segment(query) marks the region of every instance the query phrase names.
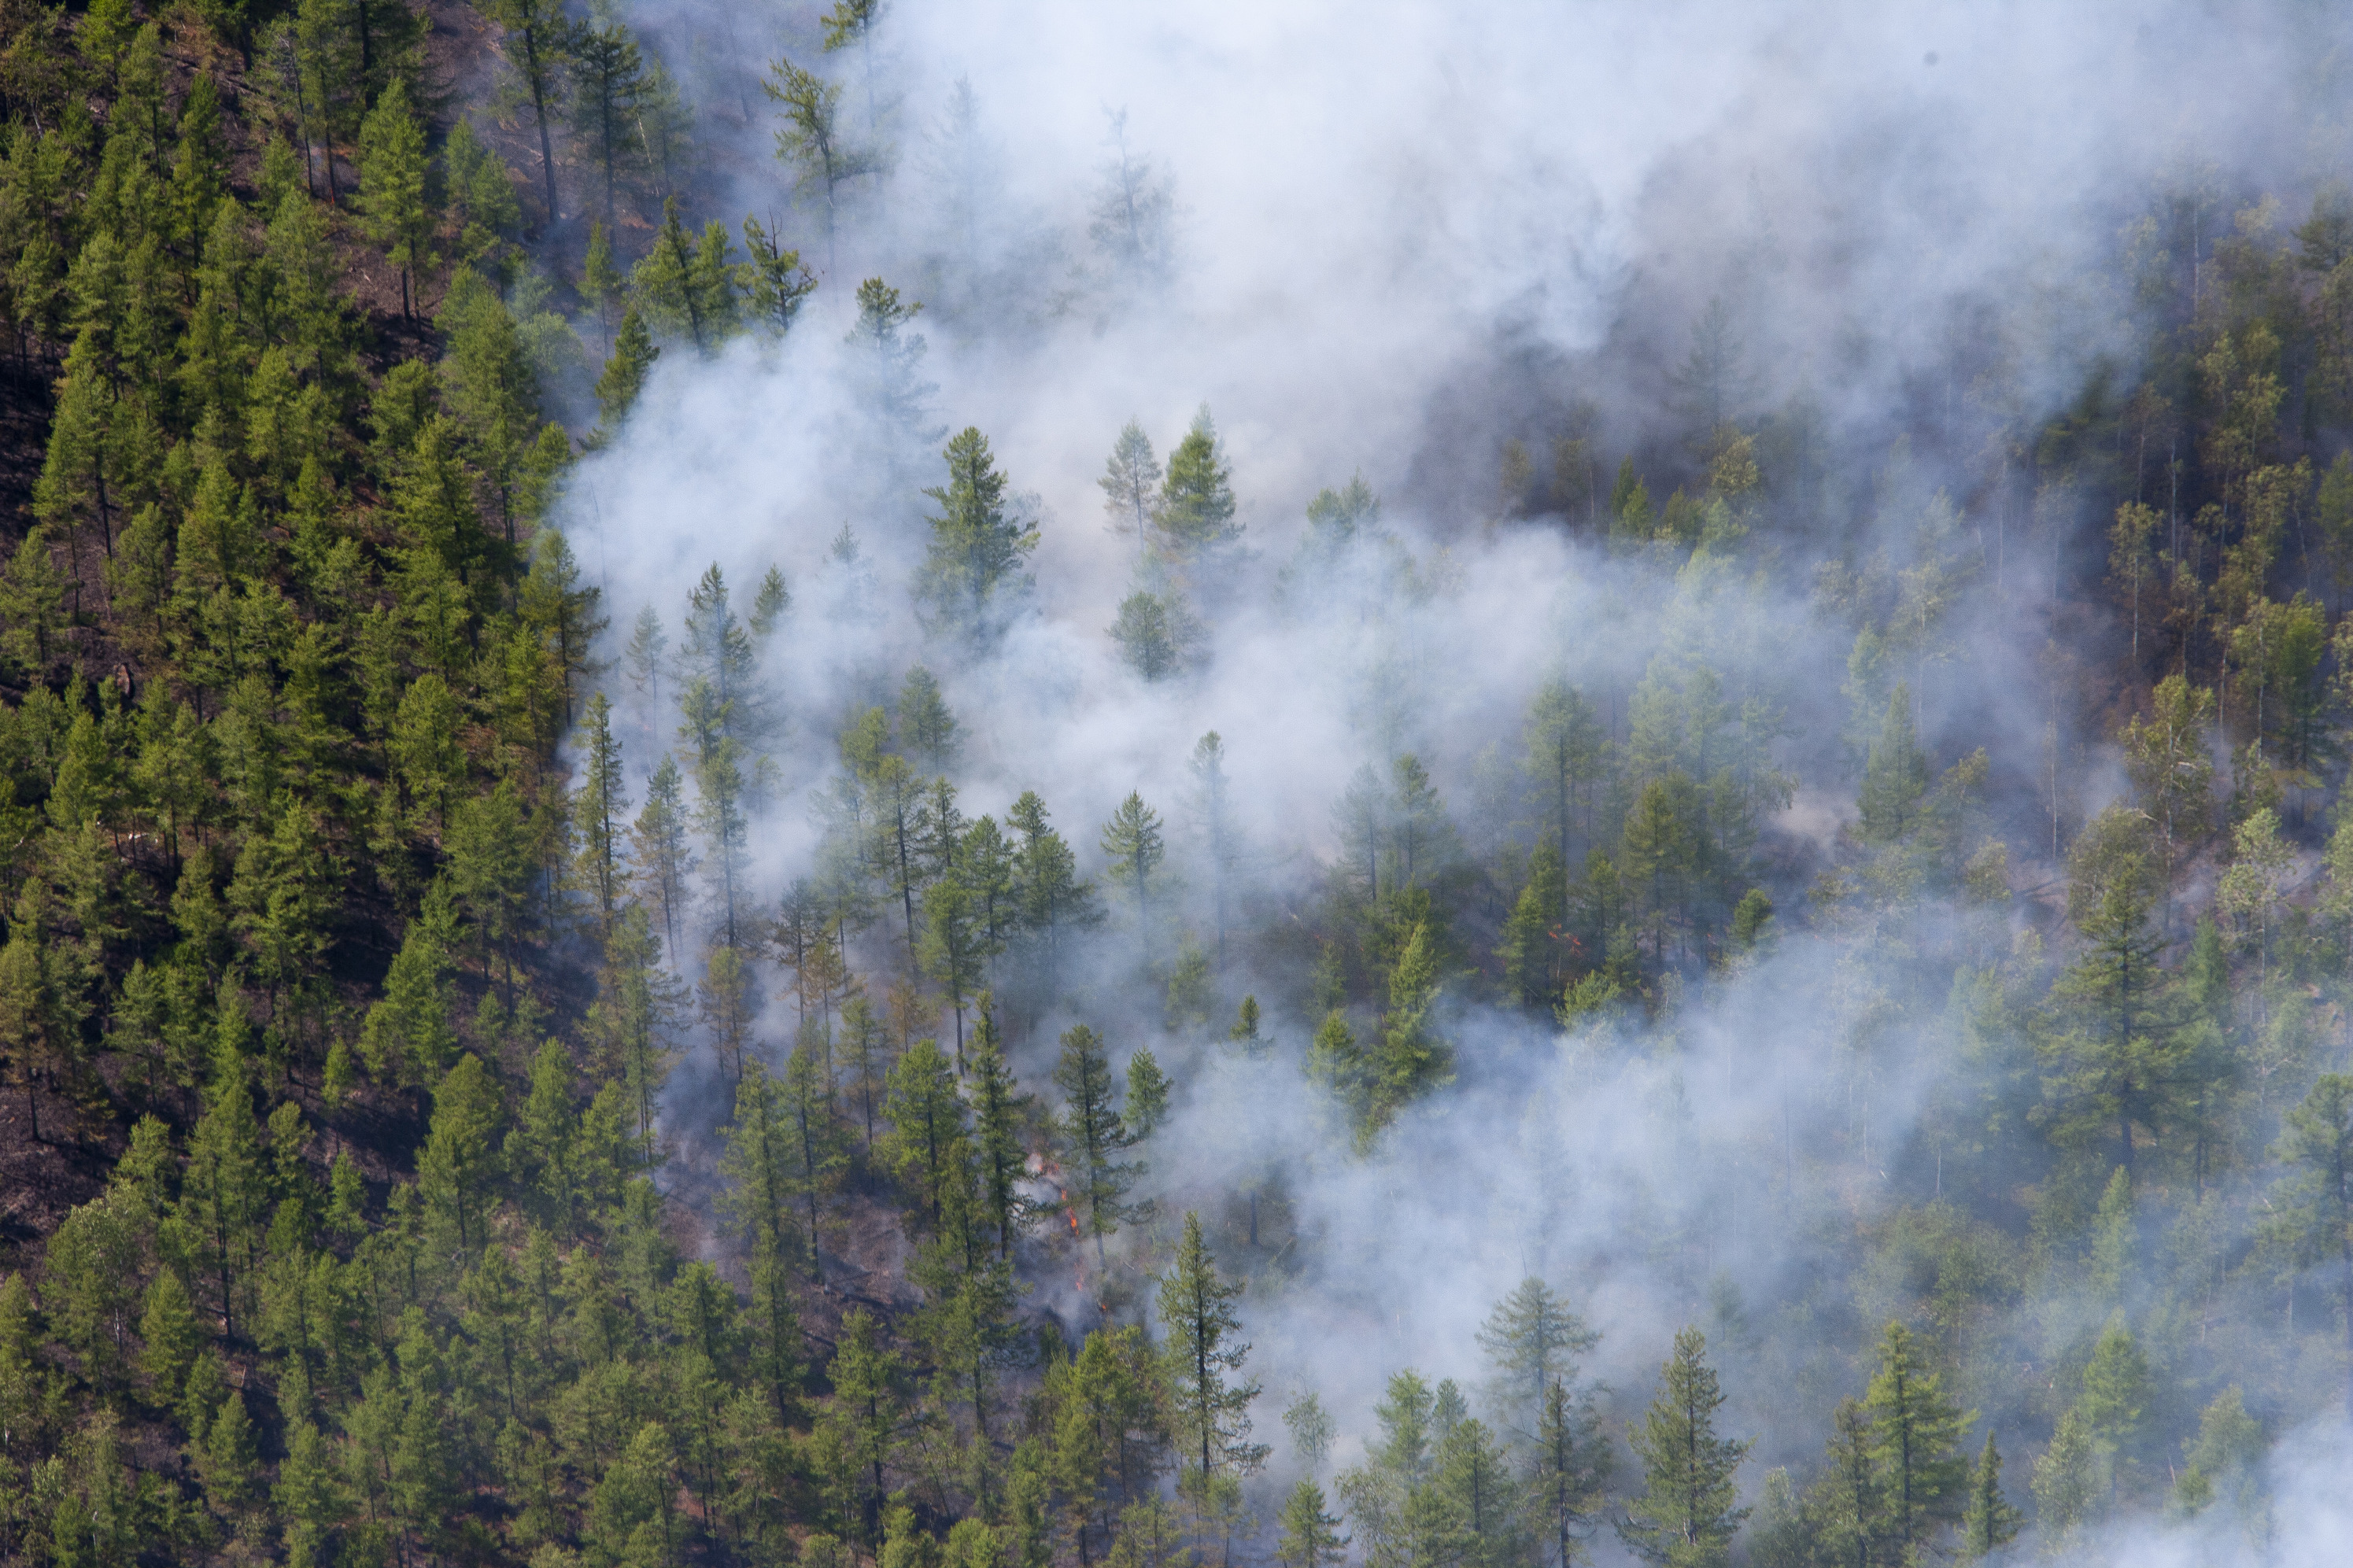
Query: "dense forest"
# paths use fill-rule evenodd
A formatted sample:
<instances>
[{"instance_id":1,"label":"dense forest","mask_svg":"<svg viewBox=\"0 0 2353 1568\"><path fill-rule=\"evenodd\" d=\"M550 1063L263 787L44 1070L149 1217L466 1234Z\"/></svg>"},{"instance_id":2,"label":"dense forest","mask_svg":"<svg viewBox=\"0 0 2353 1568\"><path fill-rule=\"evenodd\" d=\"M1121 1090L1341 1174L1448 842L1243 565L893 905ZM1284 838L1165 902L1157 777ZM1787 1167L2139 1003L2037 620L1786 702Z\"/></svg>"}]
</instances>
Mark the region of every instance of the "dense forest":
<instances>
[{"instance_id":1,"label":"dense forest","mask_svg":"<svg viewBox=\"0 0 2353 1568\"><path fill-rule=\"evenodd\" d=\"M2342 24L2293 5L2262 21L2313 46L2263 155L2154 158L2063 244L1897 355L1850 324L1792 368L1805 209L1620 277L1608 330L1538 352L1520 327L1467 329L1395 429L1336 437L1282 377L1163 386L1187 342L1282 361L1285 327L1213 252L1242 244L1115 110L1076 189L1017 176L994 89L881 0L755 8L398 0L0 1L0 1559L28 1563L807 1563L811 1568L1567 1568L1583 1562L1886 1568L1940 1560L2319 1562L2342 1550L2353 1321L2353 174Z\"/></svg>"}]
</instances>

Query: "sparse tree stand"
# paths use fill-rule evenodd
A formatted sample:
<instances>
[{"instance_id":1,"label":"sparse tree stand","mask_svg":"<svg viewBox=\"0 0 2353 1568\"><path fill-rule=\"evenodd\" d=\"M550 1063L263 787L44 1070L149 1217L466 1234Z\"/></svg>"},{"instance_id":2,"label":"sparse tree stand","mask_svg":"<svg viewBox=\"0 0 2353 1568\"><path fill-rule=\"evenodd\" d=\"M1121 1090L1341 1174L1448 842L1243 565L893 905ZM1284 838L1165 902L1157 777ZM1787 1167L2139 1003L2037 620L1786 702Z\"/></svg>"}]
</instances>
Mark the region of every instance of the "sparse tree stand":
<instances>
[{"instance_id":1,"label":"sparse tree stand","mask_svg":"<svg viewBox=\"0 0 2353 1568\"><path fill-rule=\"evenodd\" d=\"M531 97L542 154L543 184L548 223L552 227L561 217L553 170L552 137L549 128L548 99L557 87L565 65L570 26L556 0L489 0L487 14L508 30L511 43L520 43L521 60L509 58Z\"/></svg>"},{"instance_id":2,"label":"sparse tree stand","mask_svg":"<svg viewBox=\"0 0 2353 1568\"><path fill-rule=\"evenodd\" d=\"M1705 1362L1705 1337L1694 1327L1679 1331L1657 1394L1629 1441L1643 1466L1644 1488L1617 1525L1621 1540L1644 1561L1674 1568L1718 1568L1729 1561L1729 1543L1749 1510L1734 1506L1737 1496L1735 1475L1750 1445L1717 1437L1715 1415L1725 1402L1715 1373Z\"/></svg>"}]
</instances>

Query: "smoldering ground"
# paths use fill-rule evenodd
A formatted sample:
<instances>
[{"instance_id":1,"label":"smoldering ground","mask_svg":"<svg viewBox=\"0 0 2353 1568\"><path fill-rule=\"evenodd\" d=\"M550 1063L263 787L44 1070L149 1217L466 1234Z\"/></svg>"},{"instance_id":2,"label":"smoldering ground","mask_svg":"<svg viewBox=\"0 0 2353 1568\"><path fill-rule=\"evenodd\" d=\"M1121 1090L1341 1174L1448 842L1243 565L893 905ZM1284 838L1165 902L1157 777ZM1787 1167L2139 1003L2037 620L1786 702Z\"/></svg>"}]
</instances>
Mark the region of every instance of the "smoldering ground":
<instances>
[{"instance_id":1,"label":"smoldering ground","mask_svg":"<svg viewBox=\"0 0 2353 1568\"><path fill-rule=\"evenodd\" d=\"M1239 6L1205 14L978 5L888 11L867 59L839 57L848 120L892 154L847 193L829 274L781 350L669 351L619 440L581 464L560 516L622 637L646 605L674 624L690 584L715 561L744 595L772 563L793 581L797 607L763 658L785 723L770 745L779 781L752 835L760 886L772 897L815 853L809 797L838 767L833 737L923 661L967 729L955 782L971 816L1037 789L1081 854L1130 789L1168 816L1184 899L1151 931L1113 919L1062 999L1018 1031L1016 1067L1042 1089L1057 1026L1081 1017L1177 1068L1178 1114L1148 1152L1158 1205L1226 1216L1254 1190L1283 1237L1248 1268L1262 1433L1293 1384L1316 1387L1361 1443L1383 1378L1403 1365L1477 1384L1476 1326L1524 1274L1553 1279L1604 1335L1588 1366L1623 1415L1641 1405L1673 1327L1693 1321L1726 1342L1731 1414L1765 1464L1805 1463L1897 1287L1858 1271L1852 1235L1971 1175L1913 1136L1963 1022L1957 1012L1876 1023L1919 942L1954 940L1964 915L1933 909L1867 939L1789 937L1735 976L1702 978L1655 1024L1623 1017L1566 1035L1464 1000L1446 1018L1458 1076L1365 1155L1301 1074L1309 1016L1303 974L1240 957L1216 977L1220 1005L1261 994L1273 1049L1258 1060L1166 1024L1161 990L1178 929L1205 929L1209 871L1187 831L1187 754L1207 730L1225 737L1245 849L1236 905L1270 925L1302 921L1341 848L1331 812L1355 769L1410 752L1430 765L1464 838L1511 833L1530 808L1498 783L1531 694L1554 677L1623 702L1661 654L1738 671L1800 804L1767 826L1791 917L1858 770L1846 634L1818 615L1817 563L2015 574L2001 605L1974 609L1904 671L1938 765L1988 749L1989 832L2015 831L2022 888L2059 875L2033 864L2044 758L2101 739L2039 676L2056 605L2097 551L2063 500L2038 507L1989 459L2134 341L2125 258L2159 187L2306 196L2347 154L2345 23L2319 7ZM1122 423L1138 417L1165 451L1205 403L1216 416L1248 527L1199 669L1150 684L1123 665L1106 632L1134 572L1134 542L1108 531L1093 480ZM1670 487L1704 484L1704 438L1724 418L1745 419L1802 454L1742 522L1765 552L1673 568L1569 541L1577 489L1548 445L1572 426ZM1033 595L985 648L930 637L908 599L939 427L983 429L1040 525ZM744 171L723 209L789 214L811 264L828 252L811 202L765 154L773 125L736 78L747 55L817 56L809 15L731 7L727 54L690 48L708 136ZM925 299L927 429L878 426L840 340L866 275ZM1359 472L1386 500L1379 526L1336 563L1301 555L1306 501ZM2318 1433L2280 1450L2280 1542L2339 1540ZM1108 171L1120 161L1163 205L1148 267L1097 243ZM725 1115L716 1070L696 1062L674 1079L669 1116L691 1138ZM1507 438L1533 447L1536 515L1512 515L1496 477ZM716 13L687 5L632 12L655 37L709 42ZM640 781L676 724L655 700L623 734ZM1998 1318L1969 1326L1989 1360L2030 1336ZM1091 1304L1054 1274L1035 1299L1079 1319ZM2119 1551L2225 1550L2130 1535ZM1968 938L2006 952L2031 919Z\"/></svg>"}]
</instances>

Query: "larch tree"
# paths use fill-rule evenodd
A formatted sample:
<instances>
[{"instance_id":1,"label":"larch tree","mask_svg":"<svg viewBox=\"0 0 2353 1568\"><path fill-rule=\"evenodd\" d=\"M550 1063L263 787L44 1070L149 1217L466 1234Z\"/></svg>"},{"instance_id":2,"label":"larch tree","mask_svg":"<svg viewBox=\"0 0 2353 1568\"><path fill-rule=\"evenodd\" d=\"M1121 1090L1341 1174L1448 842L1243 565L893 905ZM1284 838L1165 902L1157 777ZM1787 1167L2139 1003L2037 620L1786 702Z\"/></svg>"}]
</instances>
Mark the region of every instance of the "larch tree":
<instances>
[{"instance_id":1,"label":"larch tree","mask_svg":"<svg viewBox=\"0 0 2353 1568\"><path fill-rule=\"evenodd\" d=\"M940 509L928 518L931 538L915 582L915 597L928 609L933 626L970 640L999 631L1010 615L1013 601L1030 583L1023 569L1039 542L1039 531L1008 495L1008 479L997 468L987 439L976 427L967 427L952 439L943 454L948 471L947 483L923 491Z\"/></svg>"},{"instance_id":2,"label":"larch tree","mask_svg":"<svg viewBox=\"0 0 2353 1568\"><path fill-rule=\"evenodd\" d=\"M1221 1471L1248 1476L1263 1464L1268 1447L1248 1441L1251 1425L1247 1410L1260 1391L1257 1382L1239 1377L1250 1346L1235 1341L1240 1323L1232 1307L1242 1292L1241 1284L1224 1281L1208 1252L1197 1212L1188 1212L1176 1258L1158 1287L1156 1308L1166 1341L1167 1380L1174 1397L1175 1422L1203 1478Z\"/></svg>"},{"instance_id":3,"label":"larch tree","mask_svg":"<svg viewBox=\"0 0 2353 1568\"><path fill-rule=\"evenodd\" d=\"M1110 860L1113 879L1129 890L1134 900L1139 929L1148 942L1152 889L1158 868L1166 855L1159 815L1143 802L1139 792L1132 791L1106 823L1101 834L1101 847Z\"/></svg>"},{"instance_id":4,"label":"larch tree","mask_svg":"<svg viewBox=\"0 0 2353 1568\"><path fill-rule=\"evenodd\" d=\"M1167 549L1180 563L1196 561L1213 549L1237 542L1243 530L1234 520L1238 505L1231 488L1230 475L1208 410L1205 405L1198 412L1187 434L1169 456L1161 490L1157 526Z\"/></svg>"},{"instance_id":5,"label":"larch tree","mask_svg":"<svg viewBox=\"0 0 2353 1568\"><path fill-rule=\"evenodd\" d=\"M1493 1370L1495 1405L1516 1420L1522 1436L1533 1433L1553 1386L1574 1383L1577 1359L1590 1353L1601 1338L1542 1278L1527 1277L1497 1304L1475 1337Z\"/></svg>"},{"instance_id":6,"label":"larch tree","mask_svg":"<svg viewBox=\"0 0 2353 1568\"><path fill-rule=\"evenodd\" d=\"M1921 1343L1899 1320L1886 1325L1878 1348L1880 1363L1863 1401L1873 1423L1872 1458L1883 1479L1886 1526L1907 1562L1927 1550L1936 1530L1957 1520L1966 1506L1968 1467L1958 1445L1976 1414L1963 1411L1944 1394L1941 1376L1926 1363Z\"/></svg>"},{"instance_id":7,"label":"larch tree","mask_svg":"<svg viewBox=\"0 0 2353 1568\"><path fill-rule=\"evenodd\" d=\"M784 121L776 133L777 157L796 171L797 189L820 197L828 254L828 279L838 276L837 247L843 186L852 180L880 171L881 162L870 151L858 147L839 125L841 86L780 56L771 66L762 89L780 108Z\"/></svg>"},{"instance_id":8,"label":"larch tree","mask_svg":"<svg viewBox=\"0 0 2353 1568\"><path fill-rule=\"evenodd\" d=\"M1145 558L1157 521L1164 470L1140 422L1133 419L1122 430L1097 484L1103 491L1108 525L1113 532L1135 538L1139 567Z\"/></svg>"},{"instance_id":9,"label":"larch tree","mask_svg":"<svg viewBox=\"0 0 2353 1568\"><path fill-rule=\"evenodd\" d=\"M1704 1336L1694 1327L1677 1332L1672 1353L1662 1368L1661 1388L1628 1440L1643 1466L1644 1488L1629 1504L1617 1530L1628 1547L1646 1562L1675 1568L1714 1568L1729 1561L1730 1542L1749 1510L1737 1506L1736 1473L1750 1445L1716 1435L1716 1413L1725 1402L1715 1370L1706 1363Z\"/></svg>"},{"instance_id":10,"label":"larch tree","mask_svg":"<svg viewBox=\"0 0 2353 1568\"><path fill-rule=\"evenodd\" d=\"M360 132L360 200L370 238L386 248L390 261L400 272L403 318L414 318L411 276L437 265L430 248L437 216L427 199L427 158L425 130L409 101L406 86L396 79L367 115Z\"/></svg>"},{"instance_id":11,"label":"larch tree","mask_svg":"<svg viewBox=\"0 0 2353 1568\"><path fill-rule=\"evenodd\" d=\"M644 86L644 62L641 48L624 25L599 26L589 24L576 27L570 41L570 73L574 93L570 117L577 133L587 142L604 185L605 226L609 233L617 224L616 194L617 172L629 149L630 114Z\"/></svg>"},{"instance_id":12,"label":"larch tree","mask_svg":"<svg viewBox=\"0 0 2353 1568\"><path fill-rule=\"evenodd\" d=\"M2353 1313L2353 1074L2323 1074L2302 1102L2287 1111L2276 1152L2293 1172L2282 1184L2275 1226L2291 1255L2308 1267L2327 1261L2335 1265L2342 1309ZM2353 1360L2348 1360L2346 1402L2348 1416L2353 1418ZM2348 1318L2348 1357L2353 1357L2353 1318Z\"/></svg>"},{"instance_id":13,"label":"larch tree","mask_svg":"<svg viewBox=\"0 0 2353 1568\"><path fill-rule=\"evenodd\" d=\"M495 0L489 15L507 30L510 51L520 52L520 60L510 52L510 67L516 70L531 100L542 156L542 182L548 225L553 226L560 217L554 172L549 100L560 91L573 31L557 0Z\"/></svg>"},{"instance_id":14,"label":"larch tree","mask_svg":"<svg viewBox=\"0 0 2353 1568\"><path fill-rule=\"evenodd\" d=\"M1122 1159L1135 1142L1123 1116L1119 1089L1100 1036L1085 1025L1078 1025L1064 1033L1053 1079L1066 1103L1056 1131L1070 1189L1067 1200L1083 1213L1082 1226L1095 1239L1099 1268L1106 1268L1105 1237L1142 1211L1127 1203L1125 1196L1141 1173L1139 1164Z\"/></svg>"}]
</instances>

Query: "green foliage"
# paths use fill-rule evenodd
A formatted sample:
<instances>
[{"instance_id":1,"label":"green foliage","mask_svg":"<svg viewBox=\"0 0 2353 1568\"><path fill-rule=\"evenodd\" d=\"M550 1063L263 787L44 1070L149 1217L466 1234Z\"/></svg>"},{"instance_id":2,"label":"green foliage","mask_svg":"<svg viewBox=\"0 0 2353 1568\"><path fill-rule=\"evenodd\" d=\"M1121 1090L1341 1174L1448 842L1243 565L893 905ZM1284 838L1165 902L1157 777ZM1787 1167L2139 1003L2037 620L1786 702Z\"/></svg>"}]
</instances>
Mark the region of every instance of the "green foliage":
<instances>
[{"instance_id":1,"label":"green foliage","mask_svg":"<svg viewBox=\"0 0 2353 1568\"><path fill-rule=\"evenodd\" d=\"M1662 1369L1661 1388L1629 1440L1645 1472L1643 1491L1631 1500L1618 1531L1628 1546L1645 1561L1683 1567L1725 1562L1731 1538L1749 1510L1736 1506L1735 1474L1749 1444L1716 1436L1715 1414L1725 1402L1715 1373L1704 1359L1705 1339L1696 1329L1686 1328L1677 1332L1672 1353Z\"/></svg>"},{"instance_id":2,"label":"green foliage","mask_svg":"<svg viewBox=\"0 0 2353 1568\"><path fill-rule=\"evenodd\" d=\"M967 427L954 437L943 453L949 472L946 484L923 490L940 509L928 519L931 533L925 555L915 579L914 593L936 627L970 639L1000 632L1030 584L1022 569L1038 542L1039 531L1008 494L1008 480L997 469L987 440L976 427Z\"/></svg>"}]
</instances>

